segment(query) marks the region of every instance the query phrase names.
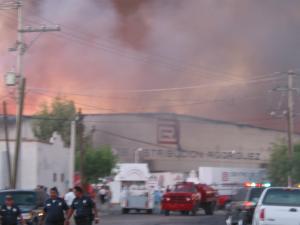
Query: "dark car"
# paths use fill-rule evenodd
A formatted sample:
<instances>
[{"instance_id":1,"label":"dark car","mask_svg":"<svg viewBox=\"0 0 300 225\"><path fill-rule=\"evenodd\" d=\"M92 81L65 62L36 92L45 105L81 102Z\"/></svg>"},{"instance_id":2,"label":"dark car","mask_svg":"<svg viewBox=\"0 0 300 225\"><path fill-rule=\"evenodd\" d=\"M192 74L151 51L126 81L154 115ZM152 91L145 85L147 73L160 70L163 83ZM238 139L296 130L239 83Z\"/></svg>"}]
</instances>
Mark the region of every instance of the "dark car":
<instances>
[{"instance_id":1,"label":"dark car","mask_svg":"<svg viewBox=\"0 0 300 225\"><path fill-rule=\"evenodd\" d=\"M20 208L23 217L27 223L28 224L32 225L39 224L40 221L43 215L43 206L45 201L47 197L46 193L42 191L28 190L2 190L4 191L0 191L0 204L3 205L5 200L6 195L10 195L13 197L15 204Z\"/></svg>"},{"instance_id":2,"label":"dark car","mask_svg":"<svg viewBox=\"0 0 300 225\"><path fill-rule=\"evenodd\" d=\"M231 202L228 206L227 209L226 224L229 225L237 225L244 224L242 225L251 224L255 208L260 197L265 188L263 185L252 186L254 187L245 187L238 190L236 195L234 195Z\"/></svg>"}]
</instances>

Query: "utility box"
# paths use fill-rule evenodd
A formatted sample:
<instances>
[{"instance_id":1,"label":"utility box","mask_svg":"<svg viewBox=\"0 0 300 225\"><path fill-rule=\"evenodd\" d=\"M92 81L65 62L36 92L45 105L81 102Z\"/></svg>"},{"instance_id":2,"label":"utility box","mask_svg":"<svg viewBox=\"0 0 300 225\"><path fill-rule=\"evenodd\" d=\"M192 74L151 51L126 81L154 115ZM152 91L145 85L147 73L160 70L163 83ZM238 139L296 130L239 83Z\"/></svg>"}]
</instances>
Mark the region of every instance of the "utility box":
<instances>
[{"instance_id":1,"label":"utility box","mask_svg":"<svg viewBox=\"0 0 300 225\"><path fill-rule=\"evenodd\" d=\"M7 86L15 86L17 82L17 76L15 72L7 72L5 76L5 82Z\"/></svg>"}]
</instances>

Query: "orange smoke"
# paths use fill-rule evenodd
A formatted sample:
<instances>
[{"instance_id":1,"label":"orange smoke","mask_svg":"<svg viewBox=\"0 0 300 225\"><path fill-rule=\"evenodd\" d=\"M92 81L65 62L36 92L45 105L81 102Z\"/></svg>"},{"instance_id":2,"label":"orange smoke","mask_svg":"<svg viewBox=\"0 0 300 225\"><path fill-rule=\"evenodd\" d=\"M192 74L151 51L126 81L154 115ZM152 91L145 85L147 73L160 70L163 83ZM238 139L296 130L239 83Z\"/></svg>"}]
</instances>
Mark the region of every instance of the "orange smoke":
<instances>
[{"instance_id":1,"label":"orange smoke","mask_svg":"<svg viewBox=\"0 0 300 225\"><path fill-rule=\"evenodd\" d=\"M27 78L27 91L25 114L33 114L43 101L49 102L57 95L71 99L86 113L143 112L173 112L197 115L218 119L253 123L265 125L270 107L274 107L274 103L269 103L271 96L268 91L274 87L274 82L267 82L248 84L248 80L254 79L262 75L297 67L300 55L298 34L299 14L296 9L299 3L290 3L251 1L236 2L229 0L220 1L216 0L207 1L191 0L132 0L90 1L74 0L70 1L50 0L31 0L25 2L25 25L60 24L63 30L58 33L43 33L34 43L24 57L25 70L24 74ZM0 73L3 74L15 66L15 53L7 53L7 48L14 44L16 36L16 18L14 13L0 11ZM119 90L145 90L195 86L208 84L208 87L183 90L154 92L128 92ZM0 85L0 95L7 95L13 114L15 102L8 89ZM26 34L26 42L30 43L36 38L35 34ZM229 86L218 85L223 82L241 82L246 83Z\"/></svg>"}]
</instances>

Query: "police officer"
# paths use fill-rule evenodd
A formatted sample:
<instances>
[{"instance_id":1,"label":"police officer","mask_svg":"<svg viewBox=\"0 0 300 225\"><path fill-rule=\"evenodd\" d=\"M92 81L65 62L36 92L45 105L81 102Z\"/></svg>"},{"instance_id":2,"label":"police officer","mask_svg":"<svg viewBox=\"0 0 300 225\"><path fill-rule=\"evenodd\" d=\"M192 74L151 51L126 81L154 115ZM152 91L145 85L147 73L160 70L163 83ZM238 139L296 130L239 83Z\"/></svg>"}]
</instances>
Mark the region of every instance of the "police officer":
<instances>
[{"instance_id":1,"label":"police officer","mask_svg":"<svg viewBox=\"0 0 300 225\"><path fill-rule=\"evenodd\" d=\"M25 225L26 224L22 216L21 211L18 206L14 204L14 201L12 196L11 195L7 195L5 199L5 203L0 209L0 213L2 225L17 225L18 223L18 218L20 219L21 223Z\"/></svg>"},{"instance_id":2,"label":"police officer","mask_svg":"<svg viewBox=\"0 0 300 225\"><path fill-rule=\"evenodd\" d=\"M98 224L99 221L97 209L95 204L92 199L86 196L84 196L82 187L77 186L74 188L75 196L76 196L68 213L67 219L65 225L69 224L69 220L75 211L75 215L74 217L76 225L92 225L93 220L95 219L95 223Z\"/></svg>"},{"instance_id":3,"label":"police officer","mask_svg":"<svg viewBox=\"0 0 300 225\"><path fill-rule=\"evenodd\" d=\"M58 191L56 187L50 189L50 198L47 200L46 200L44 208L45 218L45 224L48 225L64 225L65 220L65 216L64 212L67 212L68 208L68 207L64 199L58 197Z\"/></svg>"}]
</instances>

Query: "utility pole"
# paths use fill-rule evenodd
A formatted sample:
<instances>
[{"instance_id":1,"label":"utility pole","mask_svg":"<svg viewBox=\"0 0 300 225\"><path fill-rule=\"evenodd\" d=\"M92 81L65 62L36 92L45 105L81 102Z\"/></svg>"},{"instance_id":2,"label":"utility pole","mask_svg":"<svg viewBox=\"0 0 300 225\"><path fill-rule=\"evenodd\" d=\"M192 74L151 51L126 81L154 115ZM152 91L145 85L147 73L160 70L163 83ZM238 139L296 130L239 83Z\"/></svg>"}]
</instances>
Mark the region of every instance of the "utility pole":
<instances>
[{"instance_id":1,"label":"utility pole","mask_svg":"<svg viewBox=\"0 0 300 225\"><path fill-rule=\"evenodd\" d=\"M70 146L69 163L69 177L68 182L69 188L72 188L74 184L74 165L75 161L76 143L76 120L73 120L71 123L71 139Z\"/></svg>"},{"instance_id":2,"label":"utility pole","mask_svg":"<svg viewBox=\"0 0 300 225\"><path fill-rule=\"evenodd\" d=\"M7 119L8 121L7 114L7 105L5 101L3 103L3 107L4 131L5 135L6 149L7 162L8 176L8 180L9 188L12 188L12 178L11 161L10 149L9 140L10 142L9 138L8 125Z\"/></svg>"},{"instance_id":3,"label":"utility pole","mask_svg":"<svg viewBox=\"0 0 300 225\"><path fill-rule=\"evenodd\" d=\"M24 77L23 76L23 55L25 52L25 46L23 42L23 33L19 32L23 27L23 19L22 4L22 0L18 0L17 3L18 9L17 7L18 22L18 34L16 46L17 48L17 59L16 72L16 76L19 80L17 89L18 95L17 100L18 108L17 106L16 125L15 153L14 158L13 169L12 188L16 189L17 185L18 165L21 144L22 124L22 118L24 101L25 85L26 81Z\"/></svg>"},{"instance_id":4,"label":"utility pole","mask_svg":"<svg viewBox=\"0 0 300 225\"><path fill-rule=\"evenodd\" d=\"M84 117L81 112L81 109L80 109L77 116L77 130L79 138L79 151L80 155L79 164L79 168L81 184L81 185L84 189L85 183L84 164L85 153L84 144L84 128L83 121Z\"/></svg>"},{"instance_id":5,"label":"utility pole","mask_svg":"<svg viewBox=\"0 0 300 225\"><path fill-rule=\"evenodd\" d=\"M20 77L20 86L18 104L17 114L16 121L16 140L15 147L14 164L13 177L12 182L12 186L15 190L17 187L18 167L19 157L20 153L22 129L22 118L24 106L25 92L26 79L22 77L21 79Z\"/></svg>"},{"instance_id":6,"label":"utility pole","mask_svg":"<svg viewBox=\"0 0 300 225\"><path fill-rule=\"evenodd\" d=\"M275 115L278 113L274 112L270 112L272 116L285 117L287 120L287 127L288 147L288 161L290 168L288 172L287 182L289 187L292 187L293 183L292 177L293 169L292 162L293 158L294 146L294 140L293 142L294 136L294 91L297 91L298 89L293 87L294 76L296 76L296 73L292 71L288 71L287 75L288 79L288 83L287 87L278 87L273 90L276 91L281 92L285 92L288 94L287 99L288 103L287 108L281 115Z\"/></svg>"},{"instance_id":7,"label":"utility pole","mask_svg":"<svg viewBox=\"0 0 300 225\"><path fill-rule=\"evenodd\" d=\"M288 126L288 156L290 165L294 165L292 163L294 148L293 138L294 134L294 105L293 96L294 92L293 83L293 79L295 74L293 71L289 71L288 74L288 110L287 114ZM293 169L292 167L289 171L288 178L288 186L291 187L292 187L293 183L292 176Z\"/></svg>"},{"instance_id":8,"label":"utility pole","mask_svg":"<svg viewBox=\"0 0 300 225\"><path fill-rule=\"evenodd\" d=\"M16 126L16 135L15 154L13 168L12 188L17 188L18 172L18 167L22 135L22 122L24 103L25 94L26 80L23 74L23 57L26 51L27 47L24 41L24 33L60 31L60 27L58 26L53 27L43 26L34 28L30 26L25 28L23 25L23 4L22 0L15 0L17 1L12 3L16 5L18 18L18 32L16 46L8 50L13 51L17 51L16 73L11 72L7 74L7 80L14 80L16 83L9 83L10 86L17 85L18 94L17 101L18 107L17 105Z\"/></svg>"}]
</instances>

